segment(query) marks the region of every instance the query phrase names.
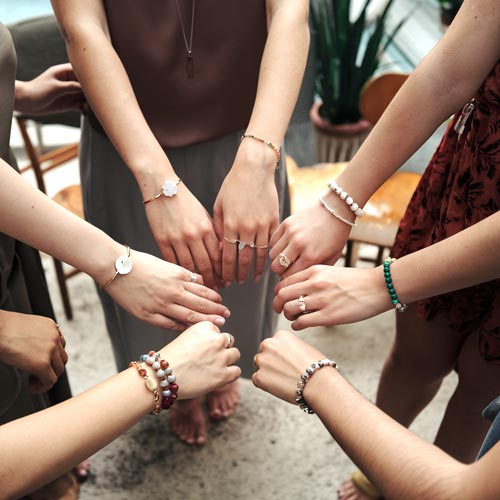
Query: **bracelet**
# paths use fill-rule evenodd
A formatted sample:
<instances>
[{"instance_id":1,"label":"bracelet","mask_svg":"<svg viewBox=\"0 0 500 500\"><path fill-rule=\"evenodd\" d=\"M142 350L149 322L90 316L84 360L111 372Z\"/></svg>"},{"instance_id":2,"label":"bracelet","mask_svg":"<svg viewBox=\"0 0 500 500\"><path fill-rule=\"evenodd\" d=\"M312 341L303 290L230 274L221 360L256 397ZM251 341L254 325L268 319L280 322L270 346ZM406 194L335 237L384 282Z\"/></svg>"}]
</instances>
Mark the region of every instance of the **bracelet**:
<instances>
[{"instance_id":1,"label":"bracelet","mask_svg":"<svg viewBox=\"0 0 500 500\"><path fill-rule=\"evenodd\" d=\"M324 200L322 196L319 196L319 201L321 204L329 213L342 222L352 227L356 227L358 225L354 222L352 222L346 219L339 214L327 204Z\"/></svg>"},{"instance_id":2,"label":"bracelet","mask_svg":"<svg viewBox=\"0 0 500 500\"><path fill-rule=\"evenodd\" d=\"M132 261L130 257L131 253L131 249L128 245L124 245L126 249L126 253L118 257L115 262L115 272L113 276L104 284L99 286L100 289L103 290L107 288L114 280L118 275L127 275L132 271L133 265Z\"/></svg>"},{"instance_id":3,"label":"bracelet","mask_svg":"<svg viewBox=\"0 0 500 500\"><path fill-rule=\"evenodd\" d=\"M172 197L176 195L178 190L177 186L181 183L181 179L178 177L177 181L165 180L161 187L162 187L162 191L149 199L143 200L143 204L146 204L159 198L162 196L168 197Z\"/></svg>"},{"instance_id":4,"label":"bracelet","mask_svg":"<svg viewBox=\"0 0 500 500\"><path fill-rule=\"evenodd\" d=\"M150 378L146 369L141 366L138 362L132 361L129 365L129 367L135 367L140 375L145 379L145 384L147 389L152 392L154 396L155 408L149 413L153 415L157 416L161 413L162 407L158 391L158 385L156 380Z\"/></svg>"},{"instance_id":5,"label":"bracelet","mask_svg":"<svg viewBox=\"0 0 500 500\"><path fill-rule=\"evenodd\" d=\"M303 392L304 388L308 381L315 371L324 367L325 366L330 366L334 368L338 371L339 369L338 364L334 361L330 359L324 359L312 363L310 367L305 370L305 373L301 374L300 379L297 384L296 397L295 402L305 413L312 414L316 413L308 405L303 396Z\"/></svg>"},{"instance_id":6,"label":"bracelet","mask_svg":"<svg viewBox=\"0 0 500 500\"><path fill-rule=\"evenodd\" d=\"M390 265L397 259L393 258L387 257L384 262L384 275L387 288L388 292L390 296L391 300L395 306L396 310L399 312L404 312L407 308L407 304L401 303L398 299L392 280L390 269Z\"/></svg>"},{"instance_id":7,"label":"bracelet","mask_svg":"<svg viewBox=\"0 0 500 500\"><path fill-rule=\"evenodd\" d=\"M153 351L149 351L148 354L144 354L140 356L140 361L144 362L153 368L159 380L159 384L162 392L161 409L168 410L173 404L177 398L178 386L176 382L176 377L169 366L169 364L166 360L162 359L160 353Z\"/></svg>"},{"instance_id":8,"label":"bracelet","mask_svg":"<svg viewBox=\"0 0 500 500\"><path fill-rule=\"evenodd\" d=\"M328 181L328 186L332 192L338 195L349 207L354 214L358 217L362 217L364 213L362 208L360 208L358 204L354 202L353 198L345 191L334 181Z\"/></svg>"},{"instance_id":9,"label":"bracelet","mask_svg":"<svg viewBox=\"0 0 500 500\"><path fill-rule=\"evenodd\" d=\"M264 144L269 147L275 152L277 159L276 165L276 169L278 169L281 158L281 154L279 148L271 142L263 139L259 137L252 134L245 134L247 133L243 134L240 140L241 141L246 138L250 138L258 141Z\"/></svg>"}]
</instances>

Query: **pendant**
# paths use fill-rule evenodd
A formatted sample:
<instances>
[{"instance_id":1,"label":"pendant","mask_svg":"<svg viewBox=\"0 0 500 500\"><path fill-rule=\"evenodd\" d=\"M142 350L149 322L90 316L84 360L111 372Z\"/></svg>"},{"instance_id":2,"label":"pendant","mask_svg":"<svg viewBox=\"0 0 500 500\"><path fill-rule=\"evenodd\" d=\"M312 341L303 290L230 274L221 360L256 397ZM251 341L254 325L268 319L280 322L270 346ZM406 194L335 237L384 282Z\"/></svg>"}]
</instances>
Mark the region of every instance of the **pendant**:
<instances>
[{"instance_id":1,"label":"pendant","mask_svg":"<svg viewBox=\"0 0 500 500\"><path fill-rule=\"evenodd\" d=\"M194 78L194 63L193 58L191 53L189 53L186 60L186 70L188 78Z\"/></svg>"}]
</instances>

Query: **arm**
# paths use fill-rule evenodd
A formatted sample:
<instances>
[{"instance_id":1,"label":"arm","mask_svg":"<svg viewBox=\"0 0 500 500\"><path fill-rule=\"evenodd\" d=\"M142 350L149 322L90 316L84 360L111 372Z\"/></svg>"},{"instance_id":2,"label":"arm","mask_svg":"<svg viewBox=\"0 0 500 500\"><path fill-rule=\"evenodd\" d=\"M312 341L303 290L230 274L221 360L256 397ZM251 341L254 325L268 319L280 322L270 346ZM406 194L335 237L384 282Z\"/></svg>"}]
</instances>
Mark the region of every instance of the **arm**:
<instances>
[{"instance_id":1,"label":"arm","mask_svg":"<svg viewBox=\"0 0 500 500\"><path fill-rule=\"evenodd\" d=\"M114 273L114 263L117 257L124 254L124 247L93 226L61 207L29 184L4 162L0 160L0 184L2 188L0 199L0 231L43 251L89 274L97 283L105 284ZM201 276L197 277L198 283L191 283L191 272L142 252L133 251L131 255L134 267L130 274L117 277L106 289L115 301L137 317L154 325L164 328L184 329L185 325L208 319L221 326L229 314L229 310L220 304L221 298L219 294L201 285Z\"/></svg>"},{"instance_id":2,"label":"arm","mask_svg":"<svg viewBox=\"0 0 500 500\"><path fill-rule=\"evenodd\" d=\"M248 247L238 254L235 245L223 240L224 236L230 239L237 239L263 246L268 244L270 236L278 225L279 211L278 198L274 182L277 155L272 149L253 139L245 139L241 143L231 170L224 181L214 206L214 223L219 240L223 242L223 255L222 278L227 284L232 281L236 260L238 260L238 274L236 279L241 282L245 280L248 274L253 255L252 249ZM269 23L268 35L261 63L256 97L251 117L246 132L265 139L280 148L296 102L306 62L309 44L308 13L309 1L267 0ZM258 278L264 271L267 255L267 250L257 249L254 277Z\"/></svg>"},{"instance_id":3,"label":"arm","mask_svg":"<svg viewBox=\"0 0 500 500\"><path fill-rule=\"evenodd\" d=\"M34 79L27 82L16 80L15 85L15 101L14 110L24 114L35 115L48 114L71 110L71 109L82 110L85 104L85 97L70 64L55 65L49 68Z\"/></svg>"},{"instance_id":4,"label":"arm","mask_svg":"<svg viewBox=\"0 0 500 500\"><path fill-rule=\"evenodd\" d=\"M29 388L33 393L45 392L52 387L63 372L68 358L64 348L66 343L56 323L50 318L29 314L24 314L2 310L0 310L0 362L17 368L30 374Z\"/></svg>"},{"instance_id":5,"label":"arm","mask_svg":"<svg viewBox=\"0 0 500 500\"><path fill-rule=\"evenodd\" d=\"M500 462L500 444L498 444L477 463L470 465L461 464L433 445L425 442L385 414L360 394L341 374L331 367L324 367L313 374L304 389L304 398L317 414L332 436L356 464L365 472L376 487L389 499L442 500L458 498L465 500L481 499L492 500L500 495L500 479L497 473ZM312 362L325 358L323 354L288 332L280 331L273 338L265 340L261 345L261 351L256 358L257 371L252 378L256 386L290 403L294 403L296 384L301 374Z\"/></svg>"},{"instance_id":6,"label":"arm","mask_svg":"<svg viewBox=\"0 0 500 500\"><path fill-rule=\"evenodd\" d=\"M442 122L459 109L474 95L500 56L500 13L494 0L466 0L456 18L441 40L416 68L402 87L346 169L336 180L353 198L362 207L380 185L402 165L429 137ZM271 258L275 259L281 251L297 262L283 275L287 276L315 264L338 260L351 228L332 217L317 202L313 207L292 216L283 223L272 237ZM349 220L353 219L351 211L337 196L328 191L324 196L327 203ZM281 275L284 271L275 260L272 269Z\"/></svg>"},{"instance_id":7,"label":"arm","mask_svg":"<svg viewBox=\"0 0 500 500\"><path fill-rule=\"evenodd\" d=\"M500 262L498 258L498 248L500 248L500 211L448 238L435 244L400 258L390 266L391 276L400 302L410 303L426 298L500 278ZM318 325L329 325L356 322L376 315L394 307L387 291L382 266L368 269L321 266L314 266L285 279L277 285L274 307L277 312L284 311L287 318L294 321L291 327L297 330ZM297 299L301 294L306 298L307 307L311 314L299 316Z\"/></svg>"},{"instance_id":8,"label":"arm","mask_svg":"<svg viewBox=\"0 0 500 500\"><path fill-rule=\"evenodd\" d=\"M135 424L155 406L152 393L145 388L144 381L138 374L135 368L130 368L74 398L45 410L11 422L0 427L0 446L11 451L0 456L0 478L2 486L1 499L17 498L49 482L106 445ZM233 347L226 349L227 340L225 335L221 335L216 328L208 323L201 323L192 327L160 351L162 358L168 361L176 376L179 386L178 399L190 399L214 390L238 378L241 369L233 365L239 358L239 351ZM156 375L148 367L151 379L156 380Z\"/></svg>"},{"instance_id":9,"label":"arm","mask_svg":"<svg viewBox=\"0 0 500 500\"><path fill-rule=\"evenodd\" d=\"M102 0L91 0L84 2L76 0L51 0L65 39L70 59L90 103L111 141L136 180L145 201L160 192L160 187L166 179L173 180L178 178L168 158L149 127L141 111L126 71L111 43L105 12ZM180 265L192 271L198 270L203 276L207 286L215 286L216 276L220 274L220 250L211 219L203 207L184 185L180 184L178 194L172 198L163 197L145 206L148 221L156 241L165 259Z\"/></svg>"}]
</instances>

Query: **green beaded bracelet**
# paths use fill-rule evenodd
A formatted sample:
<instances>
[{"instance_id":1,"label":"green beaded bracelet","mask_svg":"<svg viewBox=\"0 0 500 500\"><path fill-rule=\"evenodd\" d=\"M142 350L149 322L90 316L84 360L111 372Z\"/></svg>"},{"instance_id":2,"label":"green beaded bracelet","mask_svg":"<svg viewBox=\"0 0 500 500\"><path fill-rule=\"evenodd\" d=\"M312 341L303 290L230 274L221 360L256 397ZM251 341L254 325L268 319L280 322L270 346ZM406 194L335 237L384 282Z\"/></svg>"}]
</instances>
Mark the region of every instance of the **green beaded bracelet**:
<instances>
[{"instance_id":1,"label":"green beaded bracelet","mask_svg":"<svg viewBox=\"0 0 500 500\"><path fill-rule=\"evenodd\" d=\"M395 307L398 312L404 312L407 308L407 304L401 303L398 299L397 294L394 287L390 271L390 265L397 259L393 258L387 257L384 262L384 276L388 292L390 296L391 300Z\"/></svg>"}]
</instances>

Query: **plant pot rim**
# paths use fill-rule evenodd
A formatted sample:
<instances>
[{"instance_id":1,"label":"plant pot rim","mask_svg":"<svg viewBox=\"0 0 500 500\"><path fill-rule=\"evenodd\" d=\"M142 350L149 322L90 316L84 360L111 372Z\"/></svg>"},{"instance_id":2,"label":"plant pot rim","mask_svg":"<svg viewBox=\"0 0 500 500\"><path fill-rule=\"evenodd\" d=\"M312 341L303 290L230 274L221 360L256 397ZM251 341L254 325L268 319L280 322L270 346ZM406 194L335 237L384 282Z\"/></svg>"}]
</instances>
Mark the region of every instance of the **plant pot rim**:
<instances>
[{"instance_id":1,"label":"plant pot rim","mask_svg":"<svg viewBox=\"0 0 500 500\"><path fill-rule=\"evenodd\" d=\"M322 132L329 135L342 136L347 136L356 135L366 131L371 125L369 121L363 118L353 123L333 124L319 115L319 109L321 105L321 101L315 101L311 107L309 115L312 122L315 127Z\"/></svg>"}]
</instances>

